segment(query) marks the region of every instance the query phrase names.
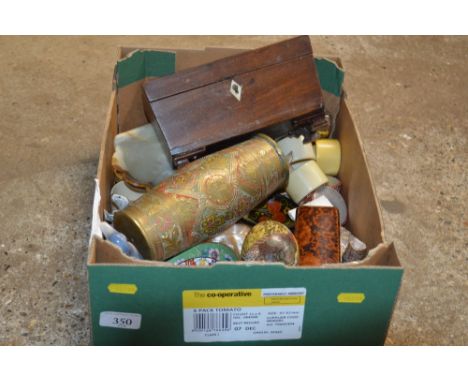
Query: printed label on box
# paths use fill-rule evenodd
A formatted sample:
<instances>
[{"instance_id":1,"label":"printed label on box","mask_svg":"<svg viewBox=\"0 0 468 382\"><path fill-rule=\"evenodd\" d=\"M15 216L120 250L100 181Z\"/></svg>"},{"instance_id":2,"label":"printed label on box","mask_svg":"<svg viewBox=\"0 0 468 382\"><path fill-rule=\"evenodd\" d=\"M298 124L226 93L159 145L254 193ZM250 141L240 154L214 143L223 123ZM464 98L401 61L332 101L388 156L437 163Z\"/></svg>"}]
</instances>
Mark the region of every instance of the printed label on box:
<instances>
[{"instance_id":1,"label":"printed label on box","mask_svg":"<svg viewBox=\"0 0 468 382\"><path fill-rule=\"evenodd\" d=\"M184 342L217 342L300 339L302 335L306 288L270 288L266 289L205 290L199 290L183 291L183 310Z\"/></svg>"},{"instance_id":2,"label":"printed label on box","mask_svg":"<svg viewBox=\"0 0 468 382\"><path fill-rule=\"evenodd\" d=\"M121 312L104 311L100 313L99 325L102 327L110 327L124 329L131 329L135 330L140 329L141 323L141 314Z\"/></svg>"}]
</instances>

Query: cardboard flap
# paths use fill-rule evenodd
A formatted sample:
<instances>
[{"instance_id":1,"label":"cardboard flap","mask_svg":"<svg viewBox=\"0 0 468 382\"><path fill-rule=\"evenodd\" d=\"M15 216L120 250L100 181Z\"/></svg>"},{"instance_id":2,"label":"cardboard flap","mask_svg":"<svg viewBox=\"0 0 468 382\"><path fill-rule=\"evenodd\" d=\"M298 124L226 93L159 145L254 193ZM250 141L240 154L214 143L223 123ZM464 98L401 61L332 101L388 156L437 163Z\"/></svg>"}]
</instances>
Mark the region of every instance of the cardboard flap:
<instances>
[{"instance_id":1,"label":"cardboard flap","mask_svg":"<svg viewBox=\"0 0 468 382\"><path fill-rule=\"evenodd\" d=\"M365 242L368 248L373 248L384 242L382 217L379 205L375 195L373 183L369 171L361 139L358 131L353 125L353 120L346 103L342 99L340 111L337 122L337 133L336 137L340 140L341 146L341 165L338 177L343 183L342 192L347 203L349 220L347 226L352 233L361 240Z\"/></svg>"},{"instance_id":2,"label":"cardboard flap","mask_svg":"<svg viewBox=\"0 0 468 382\"><path fill-rule=\"evenodd\" d=\"M147 77L161 77L175 72L175 53L173 52L149 50L138 50L129 54L129 56L118 61L116 65L115 78L116 87L121 88Z\"/></svg>"}]
</instances>

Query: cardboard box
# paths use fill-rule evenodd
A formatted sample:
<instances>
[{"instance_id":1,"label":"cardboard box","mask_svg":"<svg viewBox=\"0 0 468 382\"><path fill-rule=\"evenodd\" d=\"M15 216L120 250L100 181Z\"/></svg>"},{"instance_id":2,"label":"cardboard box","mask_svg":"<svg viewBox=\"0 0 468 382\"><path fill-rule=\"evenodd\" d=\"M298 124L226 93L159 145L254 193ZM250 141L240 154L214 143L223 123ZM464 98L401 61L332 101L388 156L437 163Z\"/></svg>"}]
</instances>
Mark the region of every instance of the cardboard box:
<instances>
[{"instance_id":1,"label":"cardboard box","mask_svg":"<svg viewBox=\"0 0 468 382\"><path fill-rule=\"evenodd\" d=\"M287 267L281 264L235 263L221 263L205 268L180 268L168 263L134 260L122 254L118 248L103 239L99 229L99 220L109 205L109 193L114 180L111 164L115 134L147 123L143 108L142 84L145 79L164 75L238 52L238 50L208 48L204 50L138 50L122 47L115 71L111 97L101 149L98 169L88 261L88 273L93 343L97 345L175 345L207 343L212 344L229 344L376 345L384 343L403 273L393 245L385 241L380 210L368 168L361 140L345 101L341 99L340 112L336 121L336 134L342 145L342 164L339 175L343 183L343 195L348 204L349 218L346 226L371 249L369 256L360 263L340 264L317 267ZM329 93L334 93L333 81L327 82L327 72L320 76L322 61L318 67L322 87ZM235 321L230 312L234 310L245 312L245 320ZM207 295L213 298L207 303ZM259 311L252 313L253 306Z\"/></svg>"}]
</instances>

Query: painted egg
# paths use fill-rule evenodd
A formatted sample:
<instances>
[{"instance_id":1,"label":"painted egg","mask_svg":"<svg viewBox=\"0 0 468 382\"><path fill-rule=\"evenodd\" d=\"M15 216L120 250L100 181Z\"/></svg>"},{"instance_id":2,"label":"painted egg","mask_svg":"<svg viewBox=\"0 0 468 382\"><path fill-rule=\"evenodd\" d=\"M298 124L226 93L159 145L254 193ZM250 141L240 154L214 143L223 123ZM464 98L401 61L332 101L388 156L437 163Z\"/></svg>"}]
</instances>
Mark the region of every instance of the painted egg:
<instances>
[{"instance_id":1,"label":"painted egg","mask_svg":"<svg viewBox=\"0 0 468 382\"><path fill-rule=\"evenodd\" d=\"M282 262L288 265L296 265L299 258L299 246L293 234L285 225L273 220L266 220L255 225L248 234L244 242L242 250L242 259L246 261Z\"/></svg>"}]
</instances>

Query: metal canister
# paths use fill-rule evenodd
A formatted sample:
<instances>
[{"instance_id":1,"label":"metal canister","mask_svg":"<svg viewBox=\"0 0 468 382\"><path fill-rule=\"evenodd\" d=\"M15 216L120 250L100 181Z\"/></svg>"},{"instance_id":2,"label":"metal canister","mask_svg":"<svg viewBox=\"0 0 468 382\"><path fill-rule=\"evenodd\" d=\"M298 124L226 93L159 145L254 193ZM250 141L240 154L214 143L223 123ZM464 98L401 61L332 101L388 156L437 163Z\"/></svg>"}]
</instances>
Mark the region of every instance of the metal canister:
<instances>
[{"instance_id":1,"label":"metal canister","mask_svg":"<svg viewBox=\"0 0 468 382\"><path fill-rule=\"evenodd\" d=\"M155 260L167 259L194 245L199 243L221 232L234 223L287 182L289 172L287 163L275 141L264 135L258 135L250 139L190 163L149 191L143 196L123 210L115 214L114 227L127 236L145 258Z\"/></svg>"}]
</instances>

